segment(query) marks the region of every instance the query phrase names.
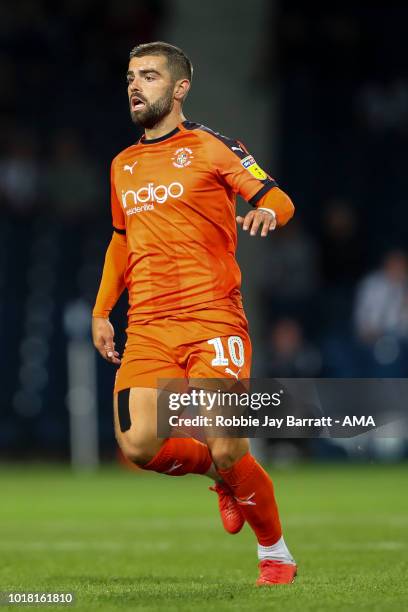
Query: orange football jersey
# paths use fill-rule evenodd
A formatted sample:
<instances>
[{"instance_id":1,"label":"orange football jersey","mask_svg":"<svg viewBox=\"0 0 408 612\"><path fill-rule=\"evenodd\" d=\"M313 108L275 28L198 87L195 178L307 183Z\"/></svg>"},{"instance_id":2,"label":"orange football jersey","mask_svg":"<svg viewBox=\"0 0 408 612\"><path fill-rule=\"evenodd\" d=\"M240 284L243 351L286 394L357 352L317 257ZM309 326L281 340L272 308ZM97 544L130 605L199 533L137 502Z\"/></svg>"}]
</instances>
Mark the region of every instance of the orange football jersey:
<instances>
[{"instance_id":1,"label":"orange football jersey","mask_svg":"<svg viewBox=\"0 0 408 612\"><path fill-rule=\"evenodd\" d=\"M276 186L276 182L259 167L242 143L219 134L200 124L185 121L167 135L153 140L141 139L115 157L111 170L111 203L114 230L127 234L127 267L125 279L129 294L129 322L148 316L163 316L190 309L239 294L241 275L235 256L237 238L235 202L237 193L254 206L270 189Z\"/></svg>"}]
</instances>

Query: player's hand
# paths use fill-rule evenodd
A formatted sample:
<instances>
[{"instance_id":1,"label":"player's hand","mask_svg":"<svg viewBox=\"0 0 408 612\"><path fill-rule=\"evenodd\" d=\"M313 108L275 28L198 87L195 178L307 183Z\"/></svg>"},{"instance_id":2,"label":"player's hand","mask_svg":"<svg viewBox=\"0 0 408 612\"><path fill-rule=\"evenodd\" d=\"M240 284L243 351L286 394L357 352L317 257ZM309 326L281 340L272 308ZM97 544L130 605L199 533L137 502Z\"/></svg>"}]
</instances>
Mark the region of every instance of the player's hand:
<instances>
[{"instance_id":1,"label":"player's hand","mask_svg":"<svg viewBox=\"0 0 408 612\"><path fill-rule=\"evenodd\" d=\"M103 358L111 363L119 365L121 362L119 354L115 349L114 334L114 329L108 318L94 317L92 319L92 333L94 346L99 352Z\"/></svg>"},{"instance_id":2,"label":"player's hand","mask_svg":"<svg viewBox=\"0 0 408 612\"><path fill-rule=\"evenodd\" d=\"M242 229L245 231L250 230L250 235L254 237L257 233L260 226L261 226L261 237L266 237L270 231L273 231L276 227L276 218L274 214L263 210L252 210L247 213L245 217L237 216L236 220L239 225L242 225Z\"/></svg>"}]
</instances>

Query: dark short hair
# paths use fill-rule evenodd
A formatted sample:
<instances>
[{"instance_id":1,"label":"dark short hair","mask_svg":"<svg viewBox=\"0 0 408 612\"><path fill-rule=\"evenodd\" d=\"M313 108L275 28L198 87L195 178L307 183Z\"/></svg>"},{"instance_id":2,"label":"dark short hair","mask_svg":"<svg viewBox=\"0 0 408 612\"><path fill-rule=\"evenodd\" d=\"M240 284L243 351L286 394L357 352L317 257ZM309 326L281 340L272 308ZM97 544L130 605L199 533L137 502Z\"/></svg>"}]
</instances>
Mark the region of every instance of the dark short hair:
<instances>
[{"instance_id":1,"label":"dark short hair","mask_svg":"<svg viewBox=\"0 0 408 612\"><path fill-rule=\"evenodd\" d=\"M185 79L191 81L193 73L193 67L191 61L181 49L168 43L160 41L137 45L130 51L130 59L134 57L142 57L150 55L162 55L166 57L169 70L174 80Z\"/></svg>"}]
</instances>

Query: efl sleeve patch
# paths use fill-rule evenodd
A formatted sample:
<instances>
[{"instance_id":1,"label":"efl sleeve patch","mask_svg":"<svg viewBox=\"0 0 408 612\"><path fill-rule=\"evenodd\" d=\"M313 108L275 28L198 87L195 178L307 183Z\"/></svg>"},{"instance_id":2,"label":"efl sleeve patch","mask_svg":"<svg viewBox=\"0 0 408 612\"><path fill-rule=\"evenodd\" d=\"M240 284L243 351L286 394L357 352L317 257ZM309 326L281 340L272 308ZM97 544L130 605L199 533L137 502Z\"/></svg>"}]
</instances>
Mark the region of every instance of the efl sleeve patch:
<instances>
[{"instance_id":1,"label":"efl sleeve patch","mask_svg":"<svg viewBox=\"0 0 408 612\"><path fill-rule=\"evenodd\" d=\"M250 172L253 177L259 180L264 180L268 178L268 176L264 170L260 168L260 167L256 162L252 155L248 155L241 161L241 165Z\"/></svg>"}]
</instances>

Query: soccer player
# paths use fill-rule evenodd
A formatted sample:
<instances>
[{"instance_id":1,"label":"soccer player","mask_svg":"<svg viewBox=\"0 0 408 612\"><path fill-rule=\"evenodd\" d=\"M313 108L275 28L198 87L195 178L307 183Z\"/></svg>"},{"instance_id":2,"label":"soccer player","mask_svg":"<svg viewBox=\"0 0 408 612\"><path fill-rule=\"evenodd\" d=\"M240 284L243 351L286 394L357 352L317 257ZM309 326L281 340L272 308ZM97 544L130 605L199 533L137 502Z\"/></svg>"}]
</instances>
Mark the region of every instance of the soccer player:
<instances>
[{"instance_id":1,"label":"soccer player","mask_svg":"<svg viewBox=\"0 0 408 612\"><path fill-rule=\"evenodd\" d=\"M93 313L93 341L101 356L118 366L114 392L114 418L116 439L125 456L143 469L175 476L193 473L206 475L214 479L223 525L229 533L238 533L246 520L257 537L260 574L257 585L268 585L293 582L297 567L284 541L271 479L250 453L248 439L208 438L205 444L193 438L157 439L157 380L161 378L250 378L251 346L240 294L240 272L235 257L237 236L236 223L251 234L265 237L274 229L287 223L295 211L291 200L259 166L241 142L226 137L200 124L185 120L182 107L190 88L193 68L183 50L163 42L138 45L132 50L126 79L131 118L145 129L140 140L117 155L111 165L111 199L113 234L106 255L101 282ZM114 331L108 316L126 286L129 294L127 340L122 360L115 349ZM254 208L244 217L235 217L236 194L240 194Z\"/></svg>"}]
</instances>

